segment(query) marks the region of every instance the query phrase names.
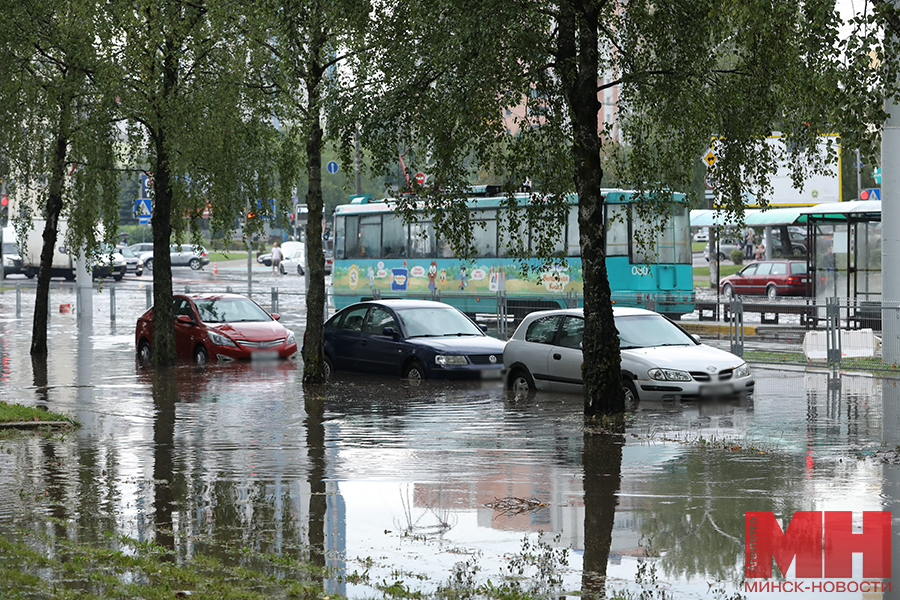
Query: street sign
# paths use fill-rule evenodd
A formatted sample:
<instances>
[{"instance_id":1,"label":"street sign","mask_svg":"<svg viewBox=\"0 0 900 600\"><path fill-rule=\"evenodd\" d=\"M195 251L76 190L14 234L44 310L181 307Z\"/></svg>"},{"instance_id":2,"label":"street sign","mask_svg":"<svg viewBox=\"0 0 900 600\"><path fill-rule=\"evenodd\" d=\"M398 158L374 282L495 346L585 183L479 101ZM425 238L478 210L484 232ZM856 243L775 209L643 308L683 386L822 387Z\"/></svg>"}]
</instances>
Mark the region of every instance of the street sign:
<instances>
[{"instance_id":1,"label":"street sign","mask_svg":"<svg viewBox=\"0 0 900 600\"><path fill-rule=\"evenodd\" d=\"M415 177L416 181L419 185L423 185L425 182L426 177L424 173L420 172L418 172Z\"/></svg>"},{"instance_id":2,"label":"street sign","mask_svg":"<svg viewBox=\"0 0 900 600\"><path fill-rule=\"evenodd\" d=\"M704 155L703 159L709 167L713 167L718 158L716 156L711 147L705 155Z\"/></svg>"},{"instance_id":3,"label":"street sign","mask_svg":"<svg viewBox=\"0 0 900 600\"><path fill-rule=\"evenodd\" d=\"M330 161L327 165L327 171L331 174L335 174L338 172L339 166L337 162L335 161Z\"/></svg>"},{"instance_id":4,"label":"street sign","mask_svg":"<svg viewBox=\"0 0 900 600\"><path fill-rule=\"evenodd\" d=\"M881 192L880 188L868 188L870 189L865 189L860 192L860 200L881 200Z\"/></svg>"},{"instance_id":5,"label":"street sign","mask_svg":"<svg viewBox=\"0 0 900 600\"><path fill-rule=\"evenodd\" d=\"M134 214L137 218L140 224L145 225L150 223L152 215L152 207L150 198L137 198L135 201L134 210Z\"/></svg>"}]
</instances>

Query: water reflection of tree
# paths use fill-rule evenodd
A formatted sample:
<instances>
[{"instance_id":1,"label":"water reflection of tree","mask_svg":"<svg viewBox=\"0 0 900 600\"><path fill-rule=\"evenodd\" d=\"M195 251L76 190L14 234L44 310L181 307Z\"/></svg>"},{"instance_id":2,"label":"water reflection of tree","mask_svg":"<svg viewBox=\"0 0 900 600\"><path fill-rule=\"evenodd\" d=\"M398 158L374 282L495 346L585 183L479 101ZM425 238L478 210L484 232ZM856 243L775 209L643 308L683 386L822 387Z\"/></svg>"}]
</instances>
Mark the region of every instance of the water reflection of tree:
<instances>
[{"instance_id":1,"label":"water reflection of tree","mask_svg":"<svg viewBox=\"0 0 900 600\"><path fill-rule=\"evenodd\" d=\"M177 382L175 369L158 367L152 372L152 393L155 412L153 435L154 462L153 467L155 543L174 554L168 558L174 558L175 544L172 513L175 500L173 485L175 470L173 462L174 446L175 415L177 400Z\"/></svg>"},{"instance_id":2,"label":"water reflection of tree","mask_svg":"<svg viewBox=\"0 0 900 600\"><path fill-rule=\"evenodd\" d=\"M748 510L771 510L777 515L792 515L795 510L811 510L799 499L804 498L803 483L796 481L796 468L791 457L777 454L751 455L746 451L737 454L723 448L693 449L665 466L665 473L648 481L647 494L673 498L673 502L655 502L647 506L641 524L641 534L655 550L661 553L661 566L668 577L707 577L722 581L737 581L742 578L743 562L744 512ZM748 489L736 489L736 481Z\"/></svg>"},{"instance_id":3,"label":"water reflection of tree","mask_svg":"<svg viewBox=\"0 0 900 600\"><path fill-rule=\"evenodd\" d=\"M589 598L605 598L605 580L609 555L612 541L612 533L621 480L622 447L624 443L624 436L616 433L586 431L584 435L583 453L585 518L584 523L584 553L582 583L582 596Z\"/></svg>"},{"instance_id":4,"label":"water reflection of tree","mask_svg":"<svg viewBox=\"0 0 900 600\"><path fill-rule=\"evenodd\" d=\"M325 556L325 522L327 510L327 503L325 479L326 468L324 414L324 399L318 394L311 390L307 390L305 396L307 447L307 452L310 464L308 478L310 488L309 513L309 541L311 548L311 563L324 568L326 563Z\"/></svg>"}]
</instances>

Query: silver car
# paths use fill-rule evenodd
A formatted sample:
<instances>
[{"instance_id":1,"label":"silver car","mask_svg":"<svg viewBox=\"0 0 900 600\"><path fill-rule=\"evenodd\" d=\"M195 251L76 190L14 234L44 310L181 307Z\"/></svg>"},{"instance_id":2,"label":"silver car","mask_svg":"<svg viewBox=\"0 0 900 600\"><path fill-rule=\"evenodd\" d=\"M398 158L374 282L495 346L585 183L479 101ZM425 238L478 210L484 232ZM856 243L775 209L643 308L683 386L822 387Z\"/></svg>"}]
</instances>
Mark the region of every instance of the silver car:
<instances>
[{"instance_id":1,"label":"silver car","mask_svg":"<svg viewBox=\"0 0 900 600\"><path fill-rule=\"evenodd\" d=\"M172 244L170 247L170 254L171 266L188 266L194 270L198 270L203 266L209 264L210 260L206 249L201 246L194 247L192 244ZM149 271L153 271L153 252L149 251L139 255L145 269Z\"/></svg>"},{"instance_id":2,"label":"silver car","mask_svg":"<svg viewBox=\"0 0 900 600\"><path fill-rule=\"evenodd\" d=\"M621 364L626 400L686 400L751 393L755 383L747 363L735 355L703 344L672 321L655 312L636 308L614 307L614 315L621 351ZM504 353L507 388L519 392L536 390L582 393L582 370L583 359L581 345L584 327L584 309L563 309L531 313L523 321L507 344Z\"/></svg>"}]
</instances>

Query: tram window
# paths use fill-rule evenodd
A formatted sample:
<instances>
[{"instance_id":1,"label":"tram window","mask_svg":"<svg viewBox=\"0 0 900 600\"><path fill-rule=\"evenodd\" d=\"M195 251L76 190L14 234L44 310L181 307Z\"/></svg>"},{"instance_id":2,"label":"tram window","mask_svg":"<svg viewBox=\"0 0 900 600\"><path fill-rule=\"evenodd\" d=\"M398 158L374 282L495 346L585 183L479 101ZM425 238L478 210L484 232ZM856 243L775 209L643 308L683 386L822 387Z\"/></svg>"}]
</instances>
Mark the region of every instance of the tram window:
<instances>
[{"instance_id":1,"label":"tram window","mask_svg":"<svg viewBox=\"0 0 900 600\"><path fill-rule=\"evenodd\" d=\"M429 221L419 221L410 225L409 230L409 253L412 258L436 258L435 249L436 248L433 224Z\"/></svg>"},{"instance_id":2,"label":"tram window","mask_svg":"<svg viewBox=\"0 0 900 600\"><path fill-rule=\"evenodd\" d=\"M548 208L533 207L534 209L529 215L531 250L536 250L544 242L549 242L551 252L561 254L565 249L565 216Z\"/></svg>"},{"instance_id":3,"label":"tram window","mask_svg":"<svg viewBox=\"0 0 900 600\"><path fill-rule=\"evenodd\" d=\"M521 247L527 255L530 248L526 212L520 209L515 211L509 210L505 210L501 212L502 224L500 237L502 241L501 246L503 249L503 256L507 257L512 255L515 249ZM511 232L512 227L510 221L510 215L515 215L518 219L518 226Z\"/></svg>"},{"instance_id":4,"label":"tram window","mask_svg":"<svg viewBox=\"0 0 900 600\"><path fill-rule=\"evenodd\" d=\"M398 215L386 214L383 217L382 245L380 257L385 259L400 258L406 257L407 247L407 227Z\"/></svg>"},{"instance_id":5,"label":"tram window","mask_svg":"<svg viewBox=\"0 0 900 600\"><path fill-rule=\"evenodd\" d=\"M581 255L578 220L578 205L570 205L567 220L567 256L572 257L577 257Z\"/></svg>"},{"instance_id":6,"label":"tram window","mask_svg":"<svg viewBox=\"0 0 900 600\"><path fill-rule=\"evenodd\" d=\"M628 230L628 205L624 204L610 204L606 206L606 252L607 256L628 256L629 241Z\"/></svg>"},{"instance_id":7,"label":"tram window","mask_svg":"<svg viewBox=\"0 0 900 600\"><path fill-rule=\"evenodd\" d=\"M348 216L345 218L346 226L346 234L344 238L344 253L343 258L355 258L359 256L359 216Z\"/></svg>"},{"instance_id":8,"label":"tram window","mask_svg":"<svg viewBox=\"0 0 900 600\"><path fill-rule=\"evenodd\" d=\"M345 258L344 241L346 239L345 232L345 217L335 217L334 234L334 259L341 259Z\"/></svg>"},{"instance_id":9,"label":"tram window","mask_svg":"<svg viewBox=\"0 0 900 600\"><path fill-rule=\"evenodd\" d=\"M674 207L674 231L675 253L675 262L679 264L691 264L692 260L692 254L690 230L690 212L687 206L679 206Z\"/></svg>"},{"instance_id":10,"label":"tram window","mask_svg":"<svg viewBox=\"0 0 900 600\"><path fill-rule=\"evenodd\" d=\"M368 215L360 217L359 226L359 239L358 256L361 258L374 258L378 257L381 247L381 215Z\"/></svg>"},{"instance_id":11,"label":"tram window","mask_svg":"<svg viewBox=\"0 0 900 600\"><path fill-rule=\"evenodd\" d=\"M479 211L471 212L472 223L473 227L472 234L472 242L474 247L475 255L483 257L497 257L497 230L496 211L490 210Z\"/></svg>"}]
</instances>

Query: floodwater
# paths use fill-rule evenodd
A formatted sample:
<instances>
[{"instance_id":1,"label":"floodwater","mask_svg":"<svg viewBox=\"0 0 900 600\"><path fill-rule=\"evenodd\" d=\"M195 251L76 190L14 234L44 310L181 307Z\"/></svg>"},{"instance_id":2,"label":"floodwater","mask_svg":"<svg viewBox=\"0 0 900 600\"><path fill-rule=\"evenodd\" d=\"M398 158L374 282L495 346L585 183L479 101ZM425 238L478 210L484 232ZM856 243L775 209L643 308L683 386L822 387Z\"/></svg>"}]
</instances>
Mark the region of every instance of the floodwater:
<instances>
[{"instance_id":1,"label":"floodwater","mask_svg":"<svg viewBox=\"0 0 900 600\"><path fill-rule=\"evenodd\" d=\"M781 593L745 592L744 581L744 511L770 511L786 521L797 511L852 511L855 527L862 527L862 511L900 510L900 467L893 464L900 439L900 380L873 375L753 366L758 385L753 398L717 403L639 404L629 416L623 435L586 431L579 397L555 395L509 396L496 382L411 384L397 379L344 376L325 386L303 390L300 365L291 362L265 367L237 364L152 372L134 361L133 323L144 307L143 283L119 287L117 319L111 324L103 298L94 302L95 317L78 322L73 313L51 314L51 355L46 372L29 359L31 300L26 297L20 318L15 315L15 292L0 292L0 400L38 406L75 416L84 427L65 434L32 434L0 439L0 533L37 529L60 540L101 541L107 532L161 544L179 561L242 547L261 552L290 553L309 547L322 550L330 570L327 591L361 599L383 595L373 585L401 581L409 590L434 591L452 580L501 581L523 567L530 586L559 580L558 596L600 591L604 591L670 592L673 598L780 597ZM74 302L72 288L54 283L50 306ZM303 314L286 310L282 321L302 332ZM862 582L861 554L854 555L854 581ZM899 526L892 535L896 564ZM827 597L865 597L858 592ZM342 577L367 573L367 579ZM524 557L544 556L533 564ZM822 595L808 590L798 597Z\"/></svg>"}]
</instances>

